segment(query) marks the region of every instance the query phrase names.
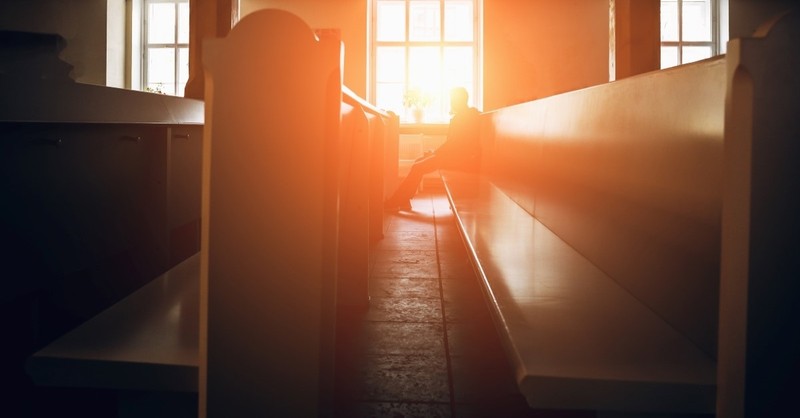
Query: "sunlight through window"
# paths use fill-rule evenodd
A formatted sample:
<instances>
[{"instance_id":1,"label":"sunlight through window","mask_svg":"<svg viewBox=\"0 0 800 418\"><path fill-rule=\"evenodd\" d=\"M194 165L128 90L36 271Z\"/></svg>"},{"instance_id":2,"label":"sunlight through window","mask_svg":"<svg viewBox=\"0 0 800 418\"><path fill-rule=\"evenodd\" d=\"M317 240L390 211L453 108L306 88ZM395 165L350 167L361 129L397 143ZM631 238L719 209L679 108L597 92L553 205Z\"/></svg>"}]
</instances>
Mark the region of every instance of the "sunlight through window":
<instances>
[{"instance_id":1,"label":"sunlight through window","mask_svg":"<svg viewBox=\"0 0 800 418\"><path fill-rule=\"evenodd\" d=\"M459 85L468 88L473 106L478 106L480 97L479 84L479 25L477 21L479 0L373 0L373 23L371 49L371 99L378 107L398 113L403 123L447 123L449 119L448 90ZM415 119L415 108L420 108L424 116L422 120Z\"/></svg>"},{"instance_id":2,"label":"sunlight through window","mask_svg":"<svg viewBox=\"0 0 800 418\"><path fill-rule=\"evenodd\" d=\"M717 0L661 0L661 68L667 68L708 58L716 54L717 44L714 27L717 22Z\"/></svg>"},{"instance_id":3,"label":"sunlight through window","mask_svg":"<svg viewBox=\"0 0 800 418\"><path fill-rule=\"evenodd\" d=\"M182 96L188 77L189 6L189 0L147 0L143 3L145 8L144 35L143 85L145 90L153 92Z\"/></svg>"}]
</instances>

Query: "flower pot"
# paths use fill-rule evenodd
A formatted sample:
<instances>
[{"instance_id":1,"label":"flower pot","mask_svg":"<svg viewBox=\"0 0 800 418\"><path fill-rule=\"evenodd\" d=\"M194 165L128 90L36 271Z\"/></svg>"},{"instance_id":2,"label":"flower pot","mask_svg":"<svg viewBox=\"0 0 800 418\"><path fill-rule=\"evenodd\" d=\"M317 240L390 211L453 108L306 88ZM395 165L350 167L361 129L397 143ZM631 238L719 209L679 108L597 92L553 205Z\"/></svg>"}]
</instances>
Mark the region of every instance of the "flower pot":
<instances>
[{"instance_id":1,"label":"flower pot","mask_svg":"<svg viewBox=\"0 0 800 418\"><path fill-rule=\"evenodd\" d=\"M415 108L416 109L412 109L412 117L415 123L422 123L424 115L423 109Z\"/></svg>"}]
</instances>

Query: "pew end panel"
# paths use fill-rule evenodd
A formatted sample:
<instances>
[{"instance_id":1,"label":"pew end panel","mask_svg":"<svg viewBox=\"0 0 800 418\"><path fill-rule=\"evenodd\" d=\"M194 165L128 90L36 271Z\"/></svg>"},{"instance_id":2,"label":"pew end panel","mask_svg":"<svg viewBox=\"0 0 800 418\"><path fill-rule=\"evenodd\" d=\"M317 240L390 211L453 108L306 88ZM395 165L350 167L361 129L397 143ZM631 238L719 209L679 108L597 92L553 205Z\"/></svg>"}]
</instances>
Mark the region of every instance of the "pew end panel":
<instances>
[{"instance_id":1,"label":"pew end panel","mask_svg":"<svg viewBox=\"0 0 800 418\"><path fill-rule=\"evenodd\" d=\"M797 407L800 342L800 305L796 300L800 290L800 252L799 237L800 187L800 118L800 55L797 50L800 39L800 8L796 7L765 23L752 37L732 40L729 44L727 82L724 196L723 200L718 387L718 416L779 416Z\"/></svg>"},{"instance_id":2,"label":"pew end panel","mask_svg":"<svg viewBox=\"0 0 800 418\"><path fill-rule=\"evenodd\" d=\"M338 142L342 94L341 75L342 48L339 39L318 38L305 22L288 12L269 9L252 13L240 21L226 38L204 44L204 64L206 68L206 129L204 138L203 219L201 254L200 416L281 414L291 410L294 414L315 415L331 401L335 307Z\"/></svg>"}]
</instances>

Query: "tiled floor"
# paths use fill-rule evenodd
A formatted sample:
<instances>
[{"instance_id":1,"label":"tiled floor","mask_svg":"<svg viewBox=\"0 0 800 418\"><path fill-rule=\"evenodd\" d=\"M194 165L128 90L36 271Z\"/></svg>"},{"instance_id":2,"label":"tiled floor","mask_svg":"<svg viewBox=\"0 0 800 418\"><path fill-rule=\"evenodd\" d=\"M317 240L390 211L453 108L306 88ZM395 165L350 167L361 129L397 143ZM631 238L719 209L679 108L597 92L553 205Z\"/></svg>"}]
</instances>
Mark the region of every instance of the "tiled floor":
<instances>
[{"instance_id":1,"label":"tiled floor","mask_svg":"<svg viewBox=\"0 0 800 418\"><path fill-rule=\"evenodd\" d=\"M457 229L443 189L434 185L415 197L412 212L386 213L385 218L385 236L372 251L369 283L370 303L367 312L340 313L337 334L337 417L594 417L592 413L572 412L536 411L529 409L516 388L512 372L504 355L476 277Z\"/></svg>"}]
</instances>

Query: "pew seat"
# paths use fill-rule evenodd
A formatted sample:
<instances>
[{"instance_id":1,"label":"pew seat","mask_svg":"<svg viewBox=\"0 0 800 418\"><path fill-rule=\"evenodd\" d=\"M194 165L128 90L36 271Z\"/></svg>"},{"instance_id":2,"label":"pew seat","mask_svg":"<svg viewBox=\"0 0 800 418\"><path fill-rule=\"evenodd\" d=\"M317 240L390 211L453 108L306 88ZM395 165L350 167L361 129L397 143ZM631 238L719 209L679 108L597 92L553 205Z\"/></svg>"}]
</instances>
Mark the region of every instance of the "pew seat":
<instances>
[{"instance_id":1,"label":"pew seat","mask_svg":"<svg viewBox=\"0 0 800 418\"><path fill-rule=\"evenodd\" d=\"M486 177L476 174L442 171L441 175L459 228L479 278L520 390L532 408L659 413L713 413L715 406L715 362L682 334L510 198Z\"/></svg>"},{"instance_id":2,"label":"pew seat","mask_svg":"<svg viewBox=\"0 0 800 418\"><path fill-rule=\"evenodd\" d=\"M37 352L28 359L26 366L28 374L37 385L63 387L176 392L198 392L199 271L200 259L198 253L185 260L133 293Z\"/></svg>"}]
</instances>

